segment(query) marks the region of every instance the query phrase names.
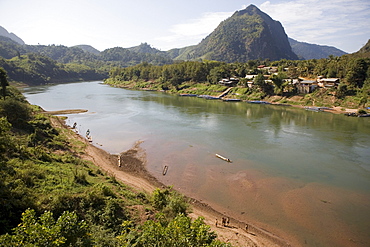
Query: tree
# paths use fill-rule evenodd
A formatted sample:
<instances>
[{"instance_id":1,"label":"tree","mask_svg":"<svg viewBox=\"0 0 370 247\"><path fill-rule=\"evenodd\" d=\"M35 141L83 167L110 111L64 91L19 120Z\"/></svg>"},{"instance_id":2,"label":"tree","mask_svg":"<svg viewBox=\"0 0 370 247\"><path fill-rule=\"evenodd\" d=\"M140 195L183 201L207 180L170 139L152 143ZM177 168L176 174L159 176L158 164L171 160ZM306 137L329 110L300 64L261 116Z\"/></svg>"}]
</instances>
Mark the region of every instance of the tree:
<instances>
[{"instance_id":1,"label":"tree","mask_svg":"<svg viewBox=\"0 0 370 247\"><path fill-rule=\"evenodd\" d=\"M141 227L134 229L130 223L123 225L123 235L118 237L122 246L139 246L137 247L146 246L177 246L186 247L209 246L230 247L230 244L222 243L216 240L217 235L212 231L209 226L204 223L204 218L200 217L193 221L188 217L182 214L180 214L167 224L150 220L148 221Z\"/></svg>"},{"instance_id":2,"label":"tree","mask_svg":"<svg viewBox=\"0 0 370 247\"><path fill-rule=\"evenodd\" d=\"M349 71L347 72L346 79L349 85L355 87L362 88L363 85L366 78L366 74L368 67L368 65L364 59L357 59L352 63Z\"/></svg>"},{"instance_id":3,"label":"tree","mask_svg":"<svg viewBox=\"0 0 370 247\"><path fill-rule=\"evenodd\" d=\"M37 218L34 210L28 208L22 215L22 222L17 227L13 229L14 234L10 235L8 234L0 236L0 246L75 246L92 246L90 236L88 233L88 225L83 221L79 221L76 214L72 212L64 212L56 221L53 217L53 213L47 211L38 218Z\"/></svg>"},{"instance_id":4,"label":"tree","mask_svg":"<svg viewBox=\"0 0 370 247\"><path fill-rule=\"evenodd\" d=\"M282 94L283 90L284 82L284 75L281 73L277 74L279 75L273 75L271 78L271 79L273 82L275 86L274 89L274 91L277 95Z\"/></svg>"},{"instance_id":5,"label":"tree","mask_svg":"<svg viewBox=\"0 0 370 247\"><path fill-rule=\"evenodd\" d=\"M0 66L0 81L2 89L2 94L5 101L6 93L6 87L9 86L8 80L7 79L7 75L6 71L2 68Z\"/></svg>"}]
</instances>

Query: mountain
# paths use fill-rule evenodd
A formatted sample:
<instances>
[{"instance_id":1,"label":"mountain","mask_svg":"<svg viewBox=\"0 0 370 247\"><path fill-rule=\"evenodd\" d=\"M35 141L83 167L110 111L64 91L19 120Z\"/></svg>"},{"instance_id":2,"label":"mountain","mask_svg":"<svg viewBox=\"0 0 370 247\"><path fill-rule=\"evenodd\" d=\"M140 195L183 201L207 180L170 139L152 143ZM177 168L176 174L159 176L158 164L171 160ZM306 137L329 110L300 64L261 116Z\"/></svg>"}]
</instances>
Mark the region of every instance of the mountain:
<instances>
[{"instance_id":1,"label":"mountain","mask_svg":"<svg viewBox=\"0 0 370 247\"><path fill-rule=\"evenodd\" d=\"M2 36L0 36L0 57L2 57L6 59L10 59L18 55L26 52L23 46L19 44L15 41L8 37Z\"/></svg>"},{"instance_id":2,"label":"mountain","mask_svg":"<svg viewBox=\"0 0 370 247\"><path fill-rule=\"evenodd\" d=\"M307 60L312 59L316 59L327 58L331 55L336 56L341 56L347 54L347 53L343 51L332 46L328 46L313 44L302 42L300 42L291 38L288 38L290 44L294 53L297 54L300 59L305 59Z\"/></svg>"},{"instance_id":3,"label":"mountain","mask_svg":"<svg viewBox=\"0 0 370 247\"><path fill-rule=\"evenodd\" d=\"M0 27L0 36L4 36L9 38L21 45L25 45L25 42L23 40L13 33L9 33L6 29L1 26Z\"/></svg>"},{"instance_id":4,"label":"mountain","mask_svg":"<svg viewBox=\"0 0 370 247\"><path fill-rule=\"evenodd\" d=\"M294 60L298 59L297 55L293 52L289 43L288 38L281 23L276 21L253 5L249 5L246 9L235 12L231 17L220 23L218 27L209 35L198 44L191 49L187 49L176 58L185 60L192 59L206 59L227 62L245 62L252 59L268 59L272 60L289 59Z\"/></svg>"},{"instance_id":5,"label":"mountain","mask_svg":"<svg viewBox=\"0 0 370 247\"><path fill-rule=\"evenodd\" d=\"M139 45L134 47L126 48L130 51L138 53L158 54L162 55L166 55L166 52L164 52L150 46L150 45L146 43L142 43Z\"/></svg>"},{"instance_id":6,"label":"mountain","mask_svg":"<svg viewBox=\"0 0 370 247\"><path fill-rule=\"evenodd\" d=\"M100 51L89 45L77 45L72 47L76 47L79 48L86 52L93 53L91 54L99 55L100 53Z\"/></svg>"},{"instance_id":7,"label":"mountain","mask_svg":"<svg viewBox=\"0 0 370 247\"><path fill-rule=\"evenodd\" d=\"M359 51L352 54L354 56L364 58L370 58L370 38L368 41Z\"/></svg>"}]
</instances>

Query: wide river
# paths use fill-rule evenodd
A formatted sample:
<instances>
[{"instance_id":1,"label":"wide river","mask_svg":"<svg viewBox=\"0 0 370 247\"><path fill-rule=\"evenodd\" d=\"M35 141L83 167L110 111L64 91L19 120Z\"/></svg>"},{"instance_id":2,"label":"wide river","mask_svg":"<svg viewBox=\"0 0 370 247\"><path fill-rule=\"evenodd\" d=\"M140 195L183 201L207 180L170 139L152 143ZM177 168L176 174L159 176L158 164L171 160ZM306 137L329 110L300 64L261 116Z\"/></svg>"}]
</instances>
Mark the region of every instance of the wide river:
<instances>
[{"instance_id":1,"label":"wide river","mask_svg":"<svg viewBox=\"0 0 370 247\"><path fill-rule=\"evenodd\" d=\"M30 103L39 105L46 110L87 109L88 113L68 115L67 124L77 123L80 134L89 129L96 145L112 153L119 153L130 148L138 141L143 141L141 147L145 149L147 156L147 169L162 182L175 188L185 194L210 204L217 210L236 218L263 228L292 241L294 246L370 246L370 118L358 118L322 112L313 112L294 107L250 104L243 102L226 102L190 97L182 97L159 92L139 91L111 87L98 81L32 87L24 89L24 94ZM228 163L216 157L216 153L231 159L233 163ZM166 177L161 174L166 164L169 168Z\"/></svg>"}]
</instances>

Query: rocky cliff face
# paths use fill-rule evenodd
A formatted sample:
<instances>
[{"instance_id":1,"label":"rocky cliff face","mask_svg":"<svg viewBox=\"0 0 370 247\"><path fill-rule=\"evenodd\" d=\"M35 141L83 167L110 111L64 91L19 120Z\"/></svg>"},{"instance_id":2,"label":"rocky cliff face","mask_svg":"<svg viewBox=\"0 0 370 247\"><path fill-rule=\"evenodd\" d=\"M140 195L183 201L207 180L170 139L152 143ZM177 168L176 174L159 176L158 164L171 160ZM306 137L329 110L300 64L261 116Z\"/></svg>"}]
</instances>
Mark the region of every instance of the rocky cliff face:
<instances>
[{"instance_id":1,"label":"rocky cliff face","mask_svg":"<svg viewBox=\"0 0 370 247\"><path fill-rule=\"evenodd\" d=\"M286 34L280 22L274 20L255 6L251 5L243 10L235 12L231 17L220 23L218 27L209 35L198 44L191 49L179 55L178 59L207 59L228 62L245 62L251 59L268 59L272 60L289 59L298 59L297 55L293 53Z\"/></svg>"}]
</instances>

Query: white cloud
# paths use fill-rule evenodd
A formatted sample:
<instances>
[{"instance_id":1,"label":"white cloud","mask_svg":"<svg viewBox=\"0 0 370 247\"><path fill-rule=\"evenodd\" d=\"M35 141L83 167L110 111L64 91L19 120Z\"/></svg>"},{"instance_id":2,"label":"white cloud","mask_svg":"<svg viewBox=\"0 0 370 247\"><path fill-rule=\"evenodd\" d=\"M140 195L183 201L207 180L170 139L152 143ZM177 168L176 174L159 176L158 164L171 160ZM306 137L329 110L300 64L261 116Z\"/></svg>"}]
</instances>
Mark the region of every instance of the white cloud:
<instances>
[{"instance_id":1,"label":"white cloud","mask_svg":"<svg viewBox=\"0 0 370 247\"><path fill-rule=\"evenodd\" d=\"M350 1L346 0L292 0L278 3L274 3L267 1L260 5L260 9L270 15L273 19L281 22L289 36L298 40L312 43L327 44L337 46L342 45L344 48L344 39L348 39L348 33L358 33L370 37L369 21L370 19L370 1L366 0L354 0ZM355 40L352 40L352 45ZM349 47L349 41L347 41Z\"/></svg>"},{"instance_id":2,"label":"white cloud","mask_svg":"<svg viewBox=\"0 0 370 247\"><path fill-rule=\"evenodd\" d=\"M169 30L171 34L163 37L157 38L159 40L170 43L175 42L179 43L179 41L188 41L193 40L195 44L207 35L211 33L220 23L222 21L226 19L232 15L232 12L206 12L199 18L194 19L190 19L186 22L173 25Z\"/></svg>"}]
</instances>

